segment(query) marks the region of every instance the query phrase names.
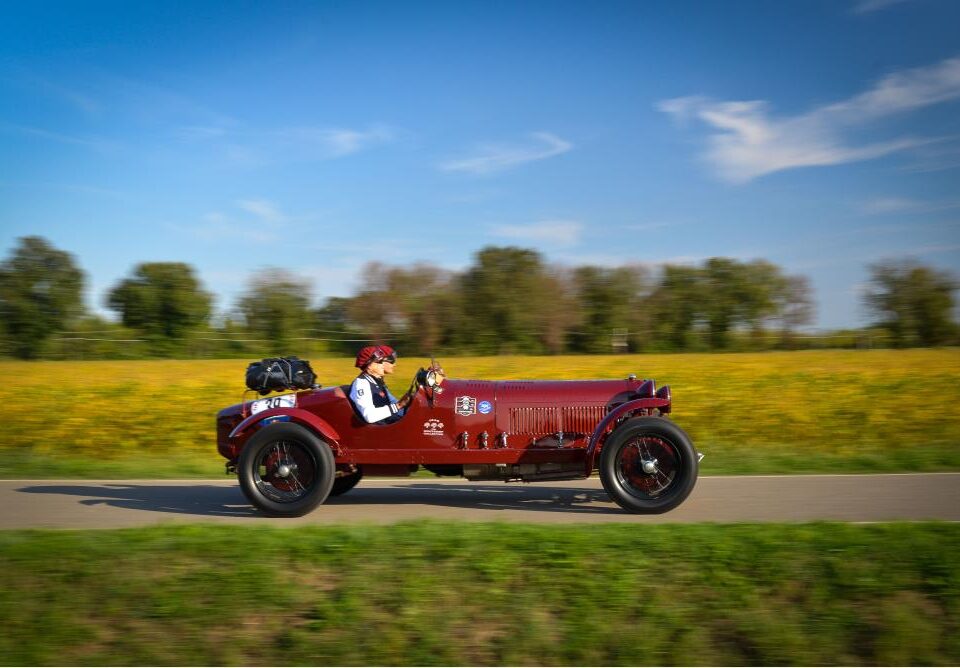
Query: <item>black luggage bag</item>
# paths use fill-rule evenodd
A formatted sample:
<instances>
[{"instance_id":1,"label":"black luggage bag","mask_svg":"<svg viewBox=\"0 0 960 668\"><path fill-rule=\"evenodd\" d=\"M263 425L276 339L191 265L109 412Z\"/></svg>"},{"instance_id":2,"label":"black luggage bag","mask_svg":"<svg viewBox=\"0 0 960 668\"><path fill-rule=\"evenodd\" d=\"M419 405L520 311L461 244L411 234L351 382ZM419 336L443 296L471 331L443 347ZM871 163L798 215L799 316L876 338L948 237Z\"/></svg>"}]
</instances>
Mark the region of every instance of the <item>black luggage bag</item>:
<instances>
[{"instance_id":1,"label":"black luggage bag","mask_svg":"<svg viewBox=\"0 0 960 668\"><path fill-rule=\"evenodd\" d=\"M307 360L301 360L297 357L266 358L259 362L250 363L246 372L246 384L248 388L264 395L274 391L305 389L309 389L315 386L316 375Z\"/></svg>"}]
</instances>

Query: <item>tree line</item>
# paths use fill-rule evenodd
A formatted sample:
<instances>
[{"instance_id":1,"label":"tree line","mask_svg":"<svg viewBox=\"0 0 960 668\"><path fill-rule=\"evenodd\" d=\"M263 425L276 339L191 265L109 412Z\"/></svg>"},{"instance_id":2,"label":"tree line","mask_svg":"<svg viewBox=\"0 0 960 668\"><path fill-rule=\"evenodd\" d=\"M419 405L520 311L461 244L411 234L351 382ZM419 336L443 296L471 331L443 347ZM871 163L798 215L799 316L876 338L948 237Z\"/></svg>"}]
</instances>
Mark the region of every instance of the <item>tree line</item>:
<instances>
[{"instance_id":1,"label":"tree line","mask_svg":"<svg viewBox=\"0 0 960 668\"><path fill-rule=\"evenodd\" d=\"M571 268L548 265L537 251L513 247L485 247L464 271L451 272L426 263L403 267L371 263L362 271L362 284L352 297L332 297L314 305L310 282L280 268L254 273L241 297L224 313L213 312L213 295L204 288L191 265L177 262L140 263L109 291L104 304L118 316L115 322L85 311L82 296L86 278L73 256L37 236L21 238L10 256L0 264L0 332L3 354L17 358L251 356L302 353L350 354L366 342L386 341L406 354L539 354L732 350L806 347L798 330L812 322L814 307L809 281L764 260L744 261L716 256L696 265L667 264L654 269L640 265L613 267L582 266ZM867 331L849 333L847 344L875 332L891 346L927 346L957 344L959 331L954 318L956 279L950 274L904 259L870 265L870 284L862 299L874 321Z\"/></svg>"}]
</instances>

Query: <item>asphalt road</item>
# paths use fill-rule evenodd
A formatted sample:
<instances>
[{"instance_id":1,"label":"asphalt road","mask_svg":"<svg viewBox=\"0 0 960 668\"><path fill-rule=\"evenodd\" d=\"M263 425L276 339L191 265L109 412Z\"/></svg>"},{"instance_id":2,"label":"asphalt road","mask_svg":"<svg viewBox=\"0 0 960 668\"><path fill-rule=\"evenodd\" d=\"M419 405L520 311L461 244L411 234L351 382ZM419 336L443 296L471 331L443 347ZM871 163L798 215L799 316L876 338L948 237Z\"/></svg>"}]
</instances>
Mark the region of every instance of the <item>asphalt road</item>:
<instances>
[{"instance_id":1,"label":"asphalt road","mask_svg":"<svg viewBox=\"0 0 960 668\"><path fill-rule=\"evenodd\" d=\"M824 520L863 522L898 520L960 520L960 473L933 474L766 476L703 476L686 502L668 514L649 516L627 514L609 500L597 479L549 483L512 483L470 482L459 479L366 479L343 497L333 498L306 517L293 519L263 518L246 501L235 480L146 481L0 480L0 528L119 528L175 522L220 522L281 525L366 522L383 523L426 518L460 521L494 521L560 523L627 522L631 523L776 521L789 522Z\"/></svg>"}]
</instances>

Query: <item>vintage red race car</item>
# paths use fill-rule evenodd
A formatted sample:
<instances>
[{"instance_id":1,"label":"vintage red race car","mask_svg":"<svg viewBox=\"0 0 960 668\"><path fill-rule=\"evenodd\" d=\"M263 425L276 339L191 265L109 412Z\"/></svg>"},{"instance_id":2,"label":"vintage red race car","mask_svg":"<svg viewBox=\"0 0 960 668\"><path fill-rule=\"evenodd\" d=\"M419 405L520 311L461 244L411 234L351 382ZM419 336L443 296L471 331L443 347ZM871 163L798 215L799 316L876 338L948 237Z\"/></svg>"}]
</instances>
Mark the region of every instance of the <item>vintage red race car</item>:
<instances>
[{"instance_id":1,"label":"vintage red race car","mask_svg":"<svg viewBox=\"0 0 960 668\"><path fill-rule=\"evenodd\" d=\"M237 473L244 494L259 510L273 516L299 516L310 512L331 495L345 494L365 476L406 476L421 467L438 475L462 476L470 480L531 481L583 479L597 470L604 489L625 510L636 513L661 513L676 507L687 498L696 483L700 456L685 432L666 416L671 411L671 393L668 385L657 390L654 380L638 380L634 375L622 380L559 381L486 381L446 379L438 365L418 370L412 388L416 395L401 420L391 424L368 424L359 416L349 397L349 386L305 390L242 403L221 410L217 416L218 452L227 459L227 473Z\"/></svg>"}]
</instances>

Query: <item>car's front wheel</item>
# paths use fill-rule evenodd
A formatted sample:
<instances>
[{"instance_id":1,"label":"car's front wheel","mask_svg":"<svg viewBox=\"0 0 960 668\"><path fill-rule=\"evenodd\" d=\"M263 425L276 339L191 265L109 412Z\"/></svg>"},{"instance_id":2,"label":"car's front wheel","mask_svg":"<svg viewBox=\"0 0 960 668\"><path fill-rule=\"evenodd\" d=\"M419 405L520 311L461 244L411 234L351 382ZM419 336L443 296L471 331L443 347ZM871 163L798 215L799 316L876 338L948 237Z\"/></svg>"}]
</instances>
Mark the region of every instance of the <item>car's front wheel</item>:
<instances>
[{"instance_id":1,"label":"car's front wheel","mask_svg":"<svg viewBox=\"0 0 960 668\"><path fill-rule=\"evenodd\" d=\"M324 501L329 495L334 481L335 461L330 447L305 427L288 422L277 423L261 428L246 445L240 457L237 470L242 491L252 504L265 513L273 516L296 517L308 513Z\"/></svg>"},{"instance_id":2,"label":"car's front wheel","mask_svg":"<svg viewBox=\"0 0 960 668\"><path fill-rule=\"evenodd\" d=\"M601 451L599 466L599 475L604 488L615 502L629 512L654 514L668 511L682 503L692 491L698 477L698 454L686 433L675 424L663 418L642 417L628 420L609 436Z\"/></svg>"}]
</instances>

